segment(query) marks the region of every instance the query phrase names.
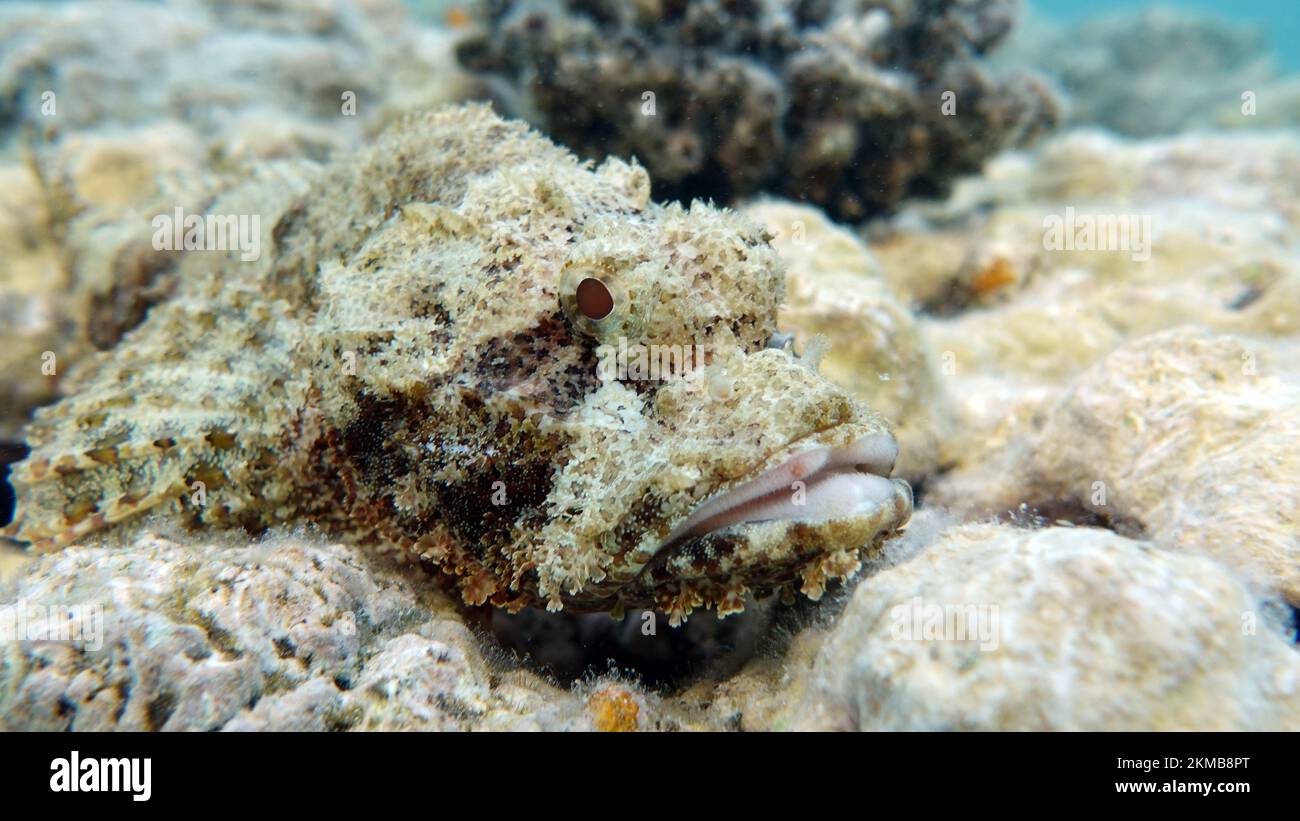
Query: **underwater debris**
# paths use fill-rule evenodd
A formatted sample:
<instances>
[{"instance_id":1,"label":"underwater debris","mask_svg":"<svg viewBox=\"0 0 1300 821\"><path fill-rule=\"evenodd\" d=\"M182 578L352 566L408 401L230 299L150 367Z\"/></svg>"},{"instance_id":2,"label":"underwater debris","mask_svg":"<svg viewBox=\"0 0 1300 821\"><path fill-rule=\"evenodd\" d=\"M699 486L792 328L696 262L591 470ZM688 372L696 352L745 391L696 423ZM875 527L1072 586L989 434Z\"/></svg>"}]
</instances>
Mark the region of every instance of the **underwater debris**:
<instances>
[{"instance_id":1,"label":"underwater debris","mask_svg":"<svg viewBox=\"0 0 1300 821\"><path fill-rule=\"evenodd\" d=\"M866 0L835 2L675 0L659 3L572 2L564 4L502 0L488 4L484 29L458 46L465 67L498 78L497 96L507 111L526 118L581 156L634 156L652 172L656 198L729 202L763 190L823 206L835 219L856 220L891 209L904 197L941 195L956 175L978 170L984 160L1003 148L1027 143L1058 121L1057 104L1045 87L1025 74L998 79L983 66L981 56L1005 37L1015 21L1017 4L1008 0L913 2Z\"/></svg>"}]
</instances>

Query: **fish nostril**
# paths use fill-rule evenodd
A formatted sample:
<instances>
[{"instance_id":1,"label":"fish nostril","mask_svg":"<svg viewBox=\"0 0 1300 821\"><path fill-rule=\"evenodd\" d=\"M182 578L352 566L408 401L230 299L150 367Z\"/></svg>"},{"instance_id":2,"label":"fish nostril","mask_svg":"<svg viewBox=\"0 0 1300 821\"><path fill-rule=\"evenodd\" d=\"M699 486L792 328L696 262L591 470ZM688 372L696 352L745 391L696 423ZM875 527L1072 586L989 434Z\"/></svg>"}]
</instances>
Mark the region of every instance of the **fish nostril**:
<instances>
[{"instance_id":1,"label":"fish nostril","mask_svg":"<svg viewBox=\"0 0 1300 821\"><path fill-rule=\"evenodd\" d=\"M788 333L776 332L768 340L765 347L769 349L784 350L790 352L793 356L794 350L795 334L792 332Z\"/></svg>"}]
</instances>

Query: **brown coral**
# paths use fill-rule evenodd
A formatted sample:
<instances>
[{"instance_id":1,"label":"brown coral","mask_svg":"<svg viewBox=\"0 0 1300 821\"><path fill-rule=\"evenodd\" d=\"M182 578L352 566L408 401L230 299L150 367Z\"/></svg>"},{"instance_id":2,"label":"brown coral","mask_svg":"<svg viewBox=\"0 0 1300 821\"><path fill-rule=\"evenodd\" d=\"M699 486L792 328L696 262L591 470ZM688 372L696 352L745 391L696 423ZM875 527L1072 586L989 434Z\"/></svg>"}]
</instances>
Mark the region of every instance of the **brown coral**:
<instances>
[{"instance_id":1,"label":"brown coral","mask_svg":"<svg viewBox=\"0 0 1300 821\"><path fill-rule=\"evenodd\" d=\"M823 205L836 218L854 220L889 209L906 196L941 194L956 175L975 170L997 150L1026 141L1058 120L1057 104L1044 87L1028 77L994 78L978 58L1002 39L1013 25L1016 5L1006 0L959 2L952 0L824 0L679 0L657 3L574 2L563 4L501 0L488 4L486 28L460 46L460 58L466 67L505 79L498 92L504 104L583 156L635 156L653 173L657 196L685 200L698 197L726 201L764 190Z\"/></svg>"}]
</instances>

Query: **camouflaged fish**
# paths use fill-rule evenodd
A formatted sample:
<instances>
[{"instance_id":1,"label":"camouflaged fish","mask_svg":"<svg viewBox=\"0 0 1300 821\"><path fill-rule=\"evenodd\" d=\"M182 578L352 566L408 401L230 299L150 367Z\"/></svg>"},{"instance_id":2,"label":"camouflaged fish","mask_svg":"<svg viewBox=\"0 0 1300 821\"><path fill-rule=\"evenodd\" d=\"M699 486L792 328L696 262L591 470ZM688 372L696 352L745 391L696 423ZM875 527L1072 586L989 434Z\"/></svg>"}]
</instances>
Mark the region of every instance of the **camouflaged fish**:
<instances>
[{"instance_id":1,"label":"camouflaged fish","mask_svg":"<svg viewBox=\"0 0 1300 821\"><path fill-rule=\"evenodd\" d=\"M275 525L309 522L336 536L399 546L447 577L470 604L594 611L654 607L680 621L698 606L739 612L746 596L799 590L816 599L828 580L855 573L863 556L907 524L913 503L907 483L889 478L898 449L883 419L780 346L770 346L784 289L782 266L762 229L737 215L703 205L653 204L645 170L613 158L593 169L527 128L474 106L411 117L362 152L300 178L254 182L209 205L222 214L256 205L265 229L262 258L245 263L238 253L186 252L175 293L117 346L69 375L66 399L39 411L27 434L33 452L12 471L20 506L11 533L42 551L56 549L155 510L194 528L242 528L257 534Z\"/></svg>"}]
</instances>

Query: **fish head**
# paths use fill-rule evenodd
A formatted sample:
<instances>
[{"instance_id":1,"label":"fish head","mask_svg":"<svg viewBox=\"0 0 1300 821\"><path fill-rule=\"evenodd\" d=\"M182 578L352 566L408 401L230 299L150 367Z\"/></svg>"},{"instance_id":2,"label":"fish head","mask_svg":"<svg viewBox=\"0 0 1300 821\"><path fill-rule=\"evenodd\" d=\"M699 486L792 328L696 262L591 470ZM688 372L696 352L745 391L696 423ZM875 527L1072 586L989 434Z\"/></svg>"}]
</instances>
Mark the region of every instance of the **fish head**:
<instances>
[{"instance_id":1,"label":"fish head","mask_svg":"<svg viewBox=\"0 0 1300 821\"><path fill-rule=\"evenodd\" d=\"M456 577L467 602L586 611L655 607L681 619L698 606L736 612L747 596L794 589L818 597L829 580L856 572L864 553L899 531L911 515L908 485L889 476L898 449L884 419L783 346L771 346L784 293L784 268L766 230L739 214L703 203L655 204L645 170L614 158L592 169L531 132L501 151L511 159L486 165L434 202L409 204L347 262L322 274L323 333L346 336L325 346L322 370L367 326L386 330L369 334L368 364L337 393L341 406L324 414L344 421L334 440L351 449L336 461L358 465L353 482L370 497L355 515L393 520L385 535L413 546L422 558Z\"/></svg>"},{"instance_id":2,"label":"fish head","mask_svg":"<svg viewBox=\"0 0 1300 821\"><path fill-rule=\"evenodd\" d=\"M587 216L557 257L539 310L556 310L553 320L567 328L561 359L588 371L570 405L539 424L539 435L557 439L555 470L548 479L545 522L521 541L528 581L551 609L657 608L680 620L696 607L715 607L724 614L741 610L746 596L797 590L818 598L829 580L855 573L864 554L903 528L911 514L911 491L905 482L889 478L898 448L885 420L783 345L771 345L784 292L784 268L765 231L739 215L696 202L689 207L644 203L634 210ZM623 166L619 174L636 176L640 169Z\"/></svg>"}]
</instances>

